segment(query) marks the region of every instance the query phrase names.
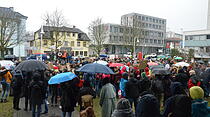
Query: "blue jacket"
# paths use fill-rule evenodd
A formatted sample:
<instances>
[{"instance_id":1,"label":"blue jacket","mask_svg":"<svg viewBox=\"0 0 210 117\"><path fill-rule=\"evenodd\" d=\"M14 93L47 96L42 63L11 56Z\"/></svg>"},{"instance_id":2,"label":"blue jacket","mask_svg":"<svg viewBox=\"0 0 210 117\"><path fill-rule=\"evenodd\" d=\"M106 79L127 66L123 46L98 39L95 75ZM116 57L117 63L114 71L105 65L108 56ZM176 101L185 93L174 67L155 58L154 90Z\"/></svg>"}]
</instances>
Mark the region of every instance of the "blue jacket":
<instances>
[{"instance_id":1,"label":"blue jacket","mask_svg":"<svg viewBox=\"0 0 210 117\"><path fill-rule=\"evenodd\" d=\"M208 102L201 99L196 100L192 101L192 117L210 117L210 107L208 107Z\"/></svg>"},{"instance_id":2,"label":"blue jacket","mask_svg":"<svg viewBox=\"0 0 210 117\"><path fill-rule=\"evenodd\" d=\"M126 96L125 91L125 86L126 82L127 82L129 81L123 78L121 78L120 83L120 89L123 97L125 97Z\"/></svg>"}]
</instances>

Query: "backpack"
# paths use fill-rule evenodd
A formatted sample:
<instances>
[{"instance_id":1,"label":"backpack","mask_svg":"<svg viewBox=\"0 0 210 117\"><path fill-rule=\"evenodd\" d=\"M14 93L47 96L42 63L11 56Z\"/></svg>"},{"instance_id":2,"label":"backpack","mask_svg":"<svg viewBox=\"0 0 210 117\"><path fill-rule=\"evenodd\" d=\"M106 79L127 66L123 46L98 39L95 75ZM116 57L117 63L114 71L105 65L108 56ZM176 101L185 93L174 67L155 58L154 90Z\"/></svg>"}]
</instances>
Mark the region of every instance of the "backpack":
<instances>
[{"instance_id":1,"label":"backpack","mask_svg":"<svg viewBox=\"0 0 210 117\"><path fill-rule=\"evenodd\" d=\"M38 99L42 99L42 89L40 84L36 83L32 85L31 91L32 93L31 92L31 97L37 98Z\"/></svg>"}]
</instances>

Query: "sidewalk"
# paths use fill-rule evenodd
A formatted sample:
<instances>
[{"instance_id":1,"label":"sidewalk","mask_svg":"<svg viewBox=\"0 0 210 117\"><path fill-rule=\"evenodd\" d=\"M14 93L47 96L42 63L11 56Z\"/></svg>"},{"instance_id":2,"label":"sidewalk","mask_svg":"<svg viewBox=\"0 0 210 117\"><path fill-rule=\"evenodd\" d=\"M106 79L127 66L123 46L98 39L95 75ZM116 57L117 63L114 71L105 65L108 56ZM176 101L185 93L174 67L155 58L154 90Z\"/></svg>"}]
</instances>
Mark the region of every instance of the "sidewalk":
<instances>
[{"instance_id":1,"label":"sidewalk","mask_svg":"<svg viewBox=\"0 0 210 117\"><path fill-rule=\"evenodd\" d=\"M24 99L23 97L20 101L20 106L21 110L19 111L14 110L14 112L13 117L31 117L32 115L31 111L24 111ZM48 114L41 114L41 117L61 117L61 109L60 111L59 107L51 107L49 104L48 107L49 109ZM78 111L74 111L72 117L79 117L79 113ZM44 111L44 106L42 106L42 110Z\"/></svg>"}]
</instances>

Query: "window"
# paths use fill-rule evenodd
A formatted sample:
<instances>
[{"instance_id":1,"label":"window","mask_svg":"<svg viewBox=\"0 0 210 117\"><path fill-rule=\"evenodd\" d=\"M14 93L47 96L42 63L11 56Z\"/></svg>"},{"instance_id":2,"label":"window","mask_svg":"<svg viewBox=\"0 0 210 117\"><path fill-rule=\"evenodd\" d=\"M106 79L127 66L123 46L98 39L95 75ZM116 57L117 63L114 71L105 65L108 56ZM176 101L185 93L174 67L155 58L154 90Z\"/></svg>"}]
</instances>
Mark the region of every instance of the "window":
<instances>
[{"instance_id":1,"label":"window","mask_svg":"<svg viewBox=\"0 0 210 117\"><path fill-rule=\"evenodd\" d=\"M68 46L69 44L69 42L68 41L64 41L64 46Z\"/></svg>"},{"instance_id":2,"label":"window","mask_svg":"<svg viewBox=\"0 0 210 117\"><path fill-rule=\"evenodd\" d=\"M83 55L83 51L80 51L80 55L84 56Z\"/></svg>"},{"instance_id":3,"label":"window","mask_svg":"<svg viewBox=\"0 0 210 117\"><path fill-rule=\"evenodd\" d=\"M79 55L79 51L75 51L75 56L78 56Z\"/></svg>"},{"instance_id":4,"label":"window","mask_svg":"<svg viewBox=\"0 0 210 117\"><path fill-rule=\"evenodd\" d=\"M72 36L75 37L75 33L72 33Z\"/></svg>"},{"instance_id":5,"label":"window","mask_svg":"<svg viewBox=\"0 0 210 117\"><path fill-rule=\"evenodd\" d=\"M77 45L79 48L80 46L80 42L78 40Z\"/></svg>"},{"instance_id":6,"label":"window","mask_svg":"<svg viewBox=\"0 0 210 117\"><path fill-rule=\"evenodd\" d=\"M161 44L161 40L158 40L158 44Z\"/></svg>"},{"instance_id":7,"label":"window","mask_svg":"<svg viewBox=\"0 0 210 117\"><path fill-rule=\"evenodd\" d=\"M123 28L120 28L120 33L123 33Z\"/></svg>"},{"instance_id":8,"label":"window","mask_svg":"<svg viewBox=\"0 0 210 117\"><path fill-rule=\"evenodd\" d=\"M110 39L109 39L111 43L112 41L112 36L110 34Z\"/></svg>"},{"instance_id":9,"label":"window","mask_svg":"<svg viewBox=\"0 0 210 117\"><path fill-rule=\"evenodd\" d=\"M156 38L154 41L155 45L157 42Z\"/></svg>"},{"instance_id":10,"label":"window","mask_svg":"<svg viewBox=\"0 0 210 117\"><path fill-rule=\"evenodd\" d=\"M83 42L83 47L86 47L86 42Z\"/></svg>"},{"instance_id":11,"label":"window","mask_svg":"<svg viewBox=\"0 0 210 117\"><path fill-rule=\"evenodd\" d=\"M74 41L71 41L71 47L74 47Z\"/></svg>"},{"instance_id":12,"label":"window","mask_svg":"<svg viewBox=\"0 0 210 117\"><path fill-rule=\"evenodd\" d=\"M145 39L145 43L148 43L148 39Z\"/></svg>"},{"instance_id":13,"label":"window","mask_svg":"<svg viewBox=\"0 0 210 117\"><path fill-rule=\"evenodd\" d=\"M58 45L61 46L62 45L61 41L58 41Z\"/></svg>"},{"instance_id":14,"label":"window","mask_svg":"<svg viewBox=\"0 0 210 117\"><path fill-rule=\"evenodd\" d=\"M152 18L149 18L149 21L152 22Z\"/></svg>"},{"instance_id":15,"label":"window","mask_svg":"<svg viewBox=\"0 0 210 117\"><path fill-rule=\"evenodd\" d=\"M47 45L47 40L44 40L44 41L43 45Z\"/></svg>"},{"instance_id":16,"label":"window","mask_svg":"<svg viewBox=\"0 0 210 117\"><path fill-rule=\"evenodd\" d=\"M145 17L143 15L142 18L143 22L145 19Z\"/></svg>"},{"instance_id":17,"label":"window","mask_svg":"<svg viewBox=\"0 0 210 117\"><path fill-rule=\"evenodd\" d=\"M119 39L120 42L123 41L123 36L120 36L120 41Z\"/></svg>"},{"instance_id":18,"label":"window","mask_svg":"<svg viewBox=\"0 0 210 117\"><path fill-rule=\"evenodd\" d=\"M114 27L114 33L118 33L118 27Z\"/></svg>"},{"instance_id":19,"label":"window","mask_svg":"<svg viewBox=\"0 0 210 117\"><path fill-rule=\"evenodd\" d=\"M153 43L153 39L150 39L150 43Z\"/></svg>"},{"instance_id":20,"label":"window","mask_svg":"<svg viewBox=\"0 0 210 117\"><path fill-rule=\"evenodd\" d=\"M87 51L84 51L84 56L87 56Z\"/></svg>"},{"instance_id":21,"label":"window","mask_svg":"<svg viewBox=\"0 0 210 117\"><path fill-rule=\"evenodd\" d=\"M152 24L149 24L150 29L152 26Z\"/></svg>"},{"instance_id":22,"label":"window","mask_svg":"<svg viewBox=\"0 0 210 117\"><path fill-rule=\"evenodd\" d=\"M153 19L154 24L155 23L155 19Z\"/></svg>"},{"instance_id":23,"label":"window","mask_svg":"<svg viewBox=\"0 0 210 117\"><path fill-rule=\"evenodd\" d=\"M68 38L70 35L70 33L68 31L67 34Z\"/></svg>"},{"instance_id":24,"label":"window","mask_svg":"<svg viewBox=\"0 0 210 117\"><path fill-rule=\"evenodd\" d=\"M54 41L52 39L51 42L51 46L54 45Z\"/></svg>"},{"instance_id":25,"label":"window","mask_svg":"<svg viewBox=\"0 0 210 117\"><path fill-rule=\"evenodd\" d=\"M148 21L148 17L146 17L146 21Z\"/></svg>"},{"instance_id":26,"label":"window","mask_svg":"<svg viewBox=\"0 0 210 117\"><path fill-rule=\"evenodd\" d=\"M110 32L112 32L112 26L110 26Z\"/></svg>"},{"instance_id":27,"label":"window","mask_svg":"<svg viewBox=\"0 0 210 117\"><path fill-rule=\"evenodd\" d=\"M148 23L146 23L146 27L148 27Z\"/></svg>"}]
</instances>

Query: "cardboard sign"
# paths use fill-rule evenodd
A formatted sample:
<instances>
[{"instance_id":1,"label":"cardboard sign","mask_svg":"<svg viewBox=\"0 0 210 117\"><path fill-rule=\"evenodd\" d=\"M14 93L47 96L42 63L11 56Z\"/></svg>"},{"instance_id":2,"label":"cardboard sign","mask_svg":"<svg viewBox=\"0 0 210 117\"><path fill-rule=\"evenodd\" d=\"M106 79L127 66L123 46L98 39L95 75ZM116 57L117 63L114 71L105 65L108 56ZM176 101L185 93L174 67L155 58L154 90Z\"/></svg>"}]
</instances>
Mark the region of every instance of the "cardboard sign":
<instances>
[{"instance_id":1,"label":"cardboard sign","mask_svg":"<svg viewBox=\"0 0 210 117\"><path fill-rule=\"evenodd\" d=\"M139 69L145 69L147 66L147 60L140 60L139 63Z\"/></svg>"}]
</instances>

